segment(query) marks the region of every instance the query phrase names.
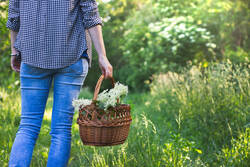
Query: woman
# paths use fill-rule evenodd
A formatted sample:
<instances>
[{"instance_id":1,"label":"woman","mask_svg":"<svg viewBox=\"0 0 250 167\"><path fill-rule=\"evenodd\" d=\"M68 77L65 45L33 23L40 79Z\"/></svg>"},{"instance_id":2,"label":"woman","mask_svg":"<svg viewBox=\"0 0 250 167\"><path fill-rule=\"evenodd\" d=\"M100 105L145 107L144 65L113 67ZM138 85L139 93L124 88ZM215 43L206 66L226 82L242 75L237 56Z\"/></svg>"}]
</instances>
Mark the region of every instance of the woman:
<instances>
[{"instance_id":1,"label":"woman","mask_svg":"<svg viewBox=\"0 0 250 167\"><path fill-rule=\"evenodd\" d=\"M21 119L18 131L15 138L10 155L9 166L21 166L25 167L29 166L32 158L33 149L39 134L49 92L52 83L54 86L53 104L50 135L51 135L51 142L47 164L48 167L62 167L67 165L70 154L71 142L71 129L74 110L72 104L72 100L77 97L87 75L91 64L91 42L87 42L86 37L88 33L93 42L98 55L99 65L103 74L107 78L112 77L112 66L107 59L102 34L102 28L103 24L99 14L97 4L95 0L48 1L35 1L9 0L8 20L5 26L10 29L11 35L11 66L13 70L20 73L21 97Z\"/></svg>"}]
</instances>

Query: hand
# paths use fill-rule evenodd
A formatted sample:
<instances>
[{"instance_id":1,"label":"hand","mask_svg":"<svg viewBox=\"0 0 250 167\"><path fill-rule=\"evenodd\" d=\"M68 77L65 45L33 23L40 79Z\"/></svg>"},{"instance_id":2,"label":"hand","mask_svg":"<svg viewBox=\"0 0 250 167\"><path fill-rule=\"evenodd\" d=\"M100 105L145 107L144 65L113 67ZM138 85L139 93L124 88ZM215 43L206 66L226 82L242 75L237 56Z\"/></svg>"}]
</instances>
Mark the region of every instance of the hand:
<instances>
[{"instance_id":1,"label":"hand","mask_svg":"<svg viewBox=\"0 0 250 167\"><path fill-rule=\"evenodd\" d=\"M19 72L20 72L20 67L21 61L15 56L11 56L11 66L14 71Z\"/></svg>"},{"instance_id":2,"label":"hand","mask_svg":"<svg viewBox=\"0 0 250 167\"><path fill-rule=\"evenodd\" d=\"M102 72L102 75L103 73L105 79L113 77L113 68L111 64L109 62L106 56L99 56L99 66Z\"/></svg>"}]
</instances>

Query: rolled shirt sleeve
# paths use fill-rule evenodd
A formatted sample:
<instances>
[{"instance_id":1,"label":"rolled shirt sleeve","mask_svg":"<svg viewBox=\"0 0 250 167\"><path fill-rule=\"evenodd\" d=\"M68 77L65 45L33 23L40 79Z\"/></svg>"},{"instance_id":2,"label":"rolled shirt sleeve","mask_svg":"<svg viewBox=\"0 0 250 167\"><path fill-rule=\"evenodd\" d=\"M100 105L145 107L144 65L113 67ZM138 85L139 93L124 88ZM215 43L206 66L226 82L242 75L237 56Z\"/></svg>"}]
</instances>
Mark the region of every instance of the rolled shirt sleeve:
<instances>
[{"instance_id":1,"label":"rolled shirt sleeve","mask_svg":"<svg viewBox=\"0 0 250 167\"><path fill-rule=\"evenodd\" d=\"M101 18L99 14L98 6L96 0L81 0L80 2L81 10L83 14L83 17L84 27L87 29L94 26L99 24L99 25L103 26L103 23Z\"/></svg>"},{"instance_id":2,"label":"rolled shirt sleeve","mask_svg":"<svg viewBox=\"0 0 250 167\"><path fill-rule=\"evenodd\" d=\"M8 16L7 23L6 22L6 27L14 31L18 32L20 27L20 19L19 4L19 0L9 0Z\"/></svg>"}]
</instances>

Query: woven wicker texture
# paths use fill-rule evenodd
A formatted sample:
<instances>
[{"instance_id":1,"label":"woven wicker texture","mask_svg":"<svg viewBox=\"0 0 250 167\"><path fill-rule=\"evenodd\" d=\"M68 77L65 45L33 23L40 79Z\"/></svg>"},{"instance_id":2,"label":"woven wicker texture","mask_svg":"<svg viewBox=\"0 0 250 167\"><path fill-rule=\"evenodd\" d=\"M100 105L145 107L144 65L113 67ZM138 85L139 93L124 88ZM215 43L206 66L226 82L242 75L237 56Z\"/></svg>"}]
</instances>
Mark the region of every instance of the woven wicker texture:
<instances>
[{"instance_id":1,"label":"woven wicker texture","mask_svg":"<svg viewBox=\"0 0 250 167\"><path fill-rule=\"evenodd\" d=\"M109 146L116 145L124 143L128 136L130 126L132 119L130 113L130 106L126 104L121 104L114 107L110 107L106 110L101 109L96 105L96 101L102 82L104 78L104 75L101 75L96 85L93 98L91 104L84 107L80 106L79 113L79 117L77 118L77 122L79 125L79 131L82 142L86 145L99 146ZM113 76L111 79L112 85L114 88L115 82ZM119 99L116 100L119 102Z\"/></svg>"}]
</instances>

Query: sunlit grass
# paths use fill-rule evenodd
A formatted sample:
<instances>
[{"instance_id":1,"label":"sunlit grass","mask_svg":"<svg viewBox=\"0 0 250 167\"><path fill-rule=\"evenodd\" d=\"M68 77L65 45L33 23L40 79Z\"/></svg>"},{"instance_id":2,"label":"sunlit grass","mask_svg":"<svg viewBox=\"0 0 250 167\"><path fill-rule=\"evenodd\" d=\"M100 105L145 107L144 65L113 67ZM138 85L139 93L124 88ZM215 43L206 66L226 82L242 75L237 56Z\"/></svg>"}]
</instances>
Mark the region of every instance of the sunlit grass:
<instances>
[{"instance_id":1,"label":"sunlit grass","mask_svg":"<svg viewBox=\"0 0 250 167\"><path fill-rule=\"evenodd\" d=\"M5 18L7 17L7 12L0 10L0 17ZM6 7L8 5L7 2L8 1L4 1L0 2L0 4L1 7Z\"/></svg>"},{"instance_id":2,"label":"sunlit grass","mask_svg":"<svg viewBox=\"0 0 250 167\"><path fill-rule=\"evenodd\" d=\"M44 120L52 121L51 120L52 113L53 101L53 92L50 92L47 102L45 111L44 116Z\"/></svg>"},{"instance_id":3,"label":"sunlit grass","mask_svg":"<svg viewBox=\"0 0 250 167\"><path fill-rule=\"evenodd\" d=\"M206 75L211 77L207 83L204 77L199 77L200 72L193 69L182 75L176 74L160 75L157 82L153 82L151 93L129 93L126 100L131 106L132 122L127 140L122 145L103 147L96 147L83 145L79 135L78 125L76 121L78 114L76 110L73 118L71 154L69 161L69 166L74 167L84 166L101 167L153 167L212 166L222 166L227 163L230 166L240 166L246 164L250 161L249 133L247 126L243 126L249 119L249 113L246 112L249 107L247 103L249 96L249 81L245 78L249 76L243 68L236 72L230 71L230 68L219 66L224 68L221 74L219 69L210 69ZM18 89L0 87L0 150L0 166L7 166L10 152L20 120L20 89ZM46 166L50 144L50 135L51 115L53 104L53 92L51 91L48 99L41 130L33 154L31 167L41 167ZM92 98L93 94L89 89L83 88L79 97ZM219 121L222 117L229 120L227 125ZM216 122L210 125L206 124L208 120ZM203 138L212 141L204 144ZM220 132L223 136L215 133L220 127ZM212 112L212 115L208 112L201 110L202 108ZM237 82L237 84L231 84L231 81ZM187 79L182 79L188 75ZM193 85L197 89L192 89ZM207 96L204 91L208 91ZM209 108L215 108L210 111ZM229 111L238 111L232 113ZM189 77L190 72L193 74ZM216 100L211 101L214 97ZM216 123L216 127L212 126Z\"/></svg>"}]
</instances>

